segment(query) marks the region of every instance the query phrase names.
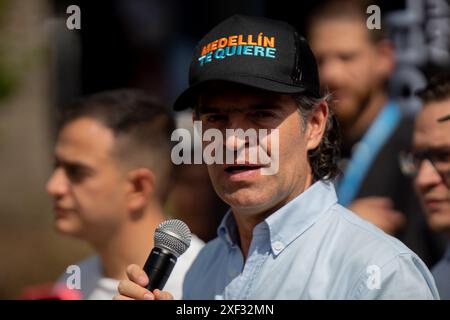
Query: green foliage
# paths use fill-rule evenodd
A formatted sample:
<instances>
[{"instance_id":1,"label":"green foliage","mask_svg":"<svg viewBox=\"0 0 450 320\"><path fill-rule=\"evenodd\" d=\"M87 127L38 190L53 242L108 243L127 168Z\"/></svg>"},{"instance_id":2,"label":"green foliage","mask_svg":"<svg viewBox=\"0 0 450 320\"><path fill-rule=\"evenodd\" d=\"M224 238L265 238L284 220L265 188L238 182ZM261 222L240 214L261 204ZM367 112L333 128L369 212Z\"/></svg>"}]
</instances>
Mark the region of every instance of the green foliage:
<instances>
[{"instance_id":1,"label":"green foliage","mask_svg":"<svg viewBox=\"0 0 450 320\"><path fill-rule=\"evenodd\" d=\"M17 86L18 78L18 74L14 72L7 55L8 45L9 39L4 39L4 36L0 41L1 44L0 49L0 101L6 98L12 94ZM2 29L5 24L5 14L9 8L9 4L10 0L0 0L0 28Z\"/></svg>"}]
</instances>

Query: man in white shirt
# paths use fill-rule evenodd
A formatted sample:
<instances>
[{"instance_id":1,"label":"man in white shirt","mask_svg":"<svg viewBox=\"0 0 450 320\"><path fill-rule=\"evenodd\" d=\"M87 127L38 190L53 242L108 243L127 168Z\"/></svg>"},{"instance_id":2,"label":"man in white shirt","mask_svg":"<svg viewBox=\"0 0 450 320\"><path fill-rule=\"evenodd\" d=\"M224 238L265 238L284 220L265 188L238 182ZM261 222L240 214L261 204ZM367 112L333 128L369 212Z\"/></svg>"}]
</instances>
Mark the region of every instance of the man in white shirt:
<instances>
[{"instance_id":1,"label":"man in white shirt","mask_svg":"<svg viewBox=\"0 0 450 320\"><path fill-rule=\"evenodd\" d=\"M126 278L126 266L136 262L143 266L153 246L153 231L166 218L162 207L171 183L172 164L170 160L171 144L170 137L174 128L174 122L169 111L143 92L129 90L119 90L96 94L79 101L63 112L58 129L58 137L55 149L55 166L54 171L47 184L47 191L54 199L55 228L61 233L73 236L88 242L94 249L97 254L77 264L80 272L80 289L83 299L111 299L117 292L118 281ZM190 248L179 259L165 287L173 292L175 297L180 297L185 273L203 245L202 241L193 235ZM64 285L72 274L65 274L58 281Z\"/></svg>"}]
</instances>

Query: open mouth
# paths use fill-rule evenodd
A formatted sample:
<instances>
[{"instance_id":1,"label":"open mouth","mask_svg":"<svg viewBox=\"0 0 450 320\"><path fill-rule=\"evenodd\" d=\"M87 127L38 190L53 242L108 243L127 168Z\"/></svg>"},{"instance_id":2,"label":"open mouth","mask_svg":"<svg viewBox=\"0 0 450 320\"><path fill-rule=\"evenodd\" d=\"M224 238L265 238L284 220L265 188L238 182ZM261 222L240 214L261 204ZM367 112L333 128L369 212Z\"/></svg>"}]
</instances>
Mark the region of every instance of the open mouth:
<instances>
[{"instance_id":1,"label":"open mouth","mask_svg":"<svg viewBox=\"0 0 450 320\"><path fill-rule=\"evenodd\" d=\"M261 166L253 165L252 166L248 165L232 165L234 166L230 166L225 169L226 172L231 174L236 173L238 173L246 171L252 171L257 170L261 168Z\"/></svg>"}]
</instances>

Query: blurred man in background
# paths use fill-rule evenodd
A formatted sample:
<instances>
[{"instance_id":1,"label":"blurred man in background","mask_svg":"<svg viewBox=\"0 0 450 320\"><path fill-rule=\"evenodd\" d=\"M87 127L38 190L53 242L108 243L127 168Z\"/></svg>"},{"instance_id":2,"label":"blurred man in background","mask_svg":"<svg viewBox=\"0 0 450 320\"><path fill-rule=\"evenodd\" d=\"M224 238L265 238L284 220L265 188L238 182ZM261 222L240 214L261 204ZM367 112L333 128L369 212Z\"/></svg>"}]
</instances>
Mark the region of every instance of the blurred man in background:
<instances>
[{"instance_id":1,"label":"blurred man in background","mask_svg":"<svg viewBox=\"0 0 450 320\"><path fill-rule=\"evenodd\" d=\"M153 245L153 233L158 224L165 220L163 208L172 180L171 144L170 137L174 128L174 122L169 111L150 97L139 91L124 90L101 93L85 98L63 112L59 126L59 132L55 150L55 169L47 184L47 192L54 198L55 227L59 232L85 240L94 248L97 254L79 263L81 280L81 291L84 299L111 299L117 292L118 281L126 278L126 265L137 262L143 266ZM197 237L193 236L190 247L186 253L181 256L167 283L166 288L171 288L176 296L180 296L185 273L203 244ZM64 275L59 281L63 282L67 280L68 275Z\"/></svg>"},{"instance_id":2,"label":"blurred man in background","mask_svg":"<svg viewBox=\"0 0 450 320\"><path fill-rule=\"evenodd\" d=\"M450 114L450 74L435 77L430 83L419 95L425 104L416 119L413 141L413 151L402 156L402 166L405 172L415 177L415 187L429 224L432 230L445 235L446 239L450 241L450 117L446 116ZM432 270L441 298L450 300L450 245L448 244L444 256Z\"/></svg>"},{"instance_id":3,"label":"blurred man in background","mask_svg":"<svg viewBox=\"0 0 450 320\"><path fill-rule=\"evenodd\" d=\"M176 166L174 181L167 202L167 209L173 217L184 221L189 227L192 233L196 234L202 241L207 242L215 238L217 234L217 229L228 208L227 206L216 194L209 178L207 168L205 164L191 164L183 163ZM176 118L177 128L187 130L193 135L194 131L192 124L192 114L188 112L179 112ZM190 152L192 160L194 157L195 152L201 152L201 146L187 139L180 142L183 144L183 152Z\"/></svg>"},{"instance_id":4,"label":"blurred man in background","mask_svg":"<svg viewBox=\"0 0 450 320\"><path fill-rule=\"evenodd\" d=\"M397 159L397 153L409 144L413 125L412 120L403 118L399 105L388 97L387 83L395 68L394 49L390 41L385 38L383 29L368 29L366 22L368 16L365 11L371 3L359 0L348 0L334 1L323 2L310 16L308 27L308 36L313 50L317 58L322 86L333 94L334 101L332 107L338 117L343 136L341 169L345 172L336 186L341 204L348 207L365 219L373 223L389 234L397 236L409 247L423 258L429 265L437 259L435 246L430 238L430 232L427 227L414 194L411 181L402 174Z\"/></svg>"}]
</instances>

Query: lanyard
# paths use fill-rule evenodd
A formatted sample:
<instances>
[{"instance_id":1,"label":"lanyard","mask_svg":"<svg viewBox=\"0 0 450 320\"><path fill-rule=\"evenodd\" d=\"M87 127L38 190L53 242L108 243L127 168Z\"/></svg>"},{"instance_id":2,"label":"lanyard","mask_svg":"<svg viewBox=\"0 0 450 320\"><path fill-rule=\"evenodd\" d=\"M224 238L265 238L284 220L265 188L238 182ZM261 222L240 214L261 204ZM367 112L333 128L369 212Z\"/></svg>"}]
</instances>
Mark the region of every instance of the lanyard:
<instances>
[{"instance_id":1,"label":"lanyard","mask_svg":"<svg viewBox=\"0 0 450 320\"><path fill-rule=\"evenodd\" d=\"M354 199L371 165L384 144L393 133L401 119L402 114L399 106L394 101L389 101L384 107L362 139L356 146L355 150L352 155L350 161L338 186L337 190L339 203L344 206L349 205Z\"/></svg>"}]
</instances>

